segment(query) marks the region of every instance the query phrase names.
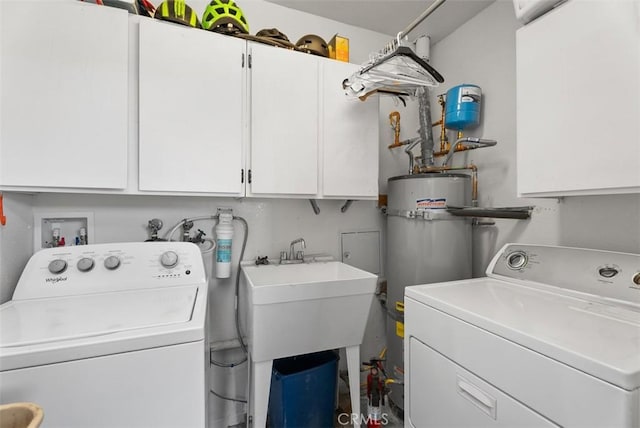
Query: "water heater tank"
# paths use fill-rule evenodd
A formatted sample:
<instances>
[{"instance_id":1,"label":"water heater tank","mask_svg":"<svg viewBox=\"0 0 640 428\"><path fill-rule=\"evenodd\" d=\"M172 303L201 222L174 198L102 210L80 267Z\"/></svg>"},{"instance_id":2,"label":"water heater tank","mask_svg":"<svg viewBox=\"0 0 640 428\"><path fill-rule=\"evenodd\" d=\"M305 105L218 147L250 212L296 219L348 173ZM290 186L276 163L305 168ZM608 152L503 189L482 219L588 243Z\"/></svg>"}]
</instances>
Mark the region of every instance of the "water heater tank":
<instances>
[{"instance_id":1,"label":"water heater tank","mask_svg":"<svg viewBox=\"0 0 640 428\"><path fill-rule=\"evenodd\" d=\"M387 343L386 366L387 374L396 379L402 379L404 371L403 343L404 331L404 287L412 285L439 282L470 278L472 273L472 225L469 218L454 216L446 211L446 206L469 206L471 202L472 185L470 176L464 174L446 173L425 173L394 177L388 179L387 232ZM391 383L388 398L392 409L398 416L404 412L404 392L402 383Z\"/></svg>"},{"instance_id":2,"label":"water heater tank","mask_svg":"<svg viewBox=\"0 0 640 428\"><path fill-rule=\"evenodd\" d=\"M445 117L445 125L447 129L457 130L461 130L475 126L479 124L480 120L481 90L480 86L469 84L463 84L451 88L446 94Z\"/></svg>"}]
</instances>

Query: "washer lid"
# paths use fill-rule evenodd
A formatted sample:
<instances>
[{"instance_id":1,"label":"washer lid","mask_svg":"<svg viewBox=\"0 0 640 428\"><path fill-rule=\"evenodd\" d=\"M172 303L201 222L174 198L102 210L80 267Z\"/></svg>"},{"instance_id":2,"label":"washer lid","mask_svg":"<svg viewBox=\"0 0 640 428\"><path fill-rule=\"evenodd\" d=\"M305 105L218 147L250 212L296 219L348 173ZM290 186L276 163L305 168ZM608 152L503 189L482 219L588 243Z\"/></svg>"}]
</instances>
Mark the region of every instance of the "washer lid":
<instances>
[{"instance_id":1,"label":"washer lid","mask_svg":"<svg viewBox=\"0 0 640 428\"><path fill-rule=\"evenodd\" d=\"M179 286L166 288L40 299L10 301L0 307L0 354L3 349L29 346L87 338L95 338L93 342L100 341L102 336L133 330L190 322L193 312L198 290L197 286Z\"/></svg>"},{"instance_id":2,"label":"washer lid","mask_svg":"<svg viewBox=\"0 0 640 428\"><path fill-rule=\"evenodd\" d=\"M540 285L527 285L487 278L414 286L405 288L406 296L570 366L627 390L634 390L640 386L640 311L637 307L594 298L582 298L564 293L562 288Z\"/></svg>"}]
</instances>

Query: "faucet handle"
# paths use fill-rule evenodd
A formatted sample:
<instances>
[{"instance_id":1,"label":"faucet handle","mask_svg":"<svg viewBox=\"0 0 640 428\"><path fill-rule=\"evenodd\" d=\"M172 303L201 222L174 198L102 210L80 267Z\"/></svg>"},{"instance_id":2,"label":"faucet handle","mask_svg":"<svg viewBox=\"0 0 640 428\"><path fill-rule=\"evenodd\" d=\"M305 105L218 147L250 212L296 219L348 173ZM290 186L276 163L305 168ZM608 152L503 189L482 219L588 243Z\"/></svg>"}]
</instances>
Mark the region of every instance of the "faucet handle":
<instances>
[{"instance_id":1,"label":"faucet handle","mask_svg":"<svg viewBox=\"0 0 640 428\"><path fill-rule=\"evenodd\" d=\"M287 251L281 251L280 254L280 258L281 262L282 260L286 260L288 259L288 255Z\"/></svg>"},{"instance_id":2,"label":"faucet handle","mask_svg":"<svg viewBox=\"0 0 640 428\"><path fill-rule=\"evenodd\" d=\"M304 260L304 251L299 251L301 250L297 251L296 255L296 259L299 260Z\"/></svg>"}]
</instances>

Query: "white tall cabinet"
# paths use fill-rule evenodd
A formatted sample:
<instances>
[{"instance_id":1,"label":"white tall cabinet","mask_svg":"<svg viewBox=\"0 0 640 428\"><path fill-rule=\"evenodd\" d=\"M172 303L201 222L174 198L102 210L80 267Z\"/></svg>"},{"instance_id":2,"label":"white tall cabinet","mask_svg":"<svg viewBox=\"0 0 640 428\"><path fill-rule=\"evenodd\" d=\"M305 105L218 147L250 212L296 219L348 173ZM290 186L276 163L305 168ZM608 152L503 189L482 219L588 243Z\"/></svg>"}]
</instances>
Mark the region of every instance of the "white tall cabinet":
<instances>
[{"instance_id":1,"label":"white tall cabinet","mask_svg":"<svg viewBox=\"0 0 640 428\"><path fill-rule=\"evenodd\" d=\"M139 25L139 190L144 191L183 192L201 192L239 196L243 194L242 171L243 167L242 150L243 110L245 95L245 74L243 69L245 42L239 39L168 23L145 19Z\"/></svg>"},{"instance_id":2,"label":"white tall cabinet","mask_svg":"<svg viewBox=\"0 0 640 428\"><path fill-rule=\"evenodd\" d=\"M517 143L518 193L522 196L561 196L640 192L640 2L635 0L600 1L570 0L561 6L529 24L517 30Z\"/></svg>"},{"instance_id":3,"label":"white tall cabinet","mask_svg":"<svg viewBox=\"0 0 640 428\"><path fill-rule=\"evenodd\" d=\"M0 83L0 185L20 188L28 186L91 189L123 189L127 186L128 36L128 16L127 11L78 2L4 2L0 3L0 52L1 60Z\"/></svg>"}]
</instances>

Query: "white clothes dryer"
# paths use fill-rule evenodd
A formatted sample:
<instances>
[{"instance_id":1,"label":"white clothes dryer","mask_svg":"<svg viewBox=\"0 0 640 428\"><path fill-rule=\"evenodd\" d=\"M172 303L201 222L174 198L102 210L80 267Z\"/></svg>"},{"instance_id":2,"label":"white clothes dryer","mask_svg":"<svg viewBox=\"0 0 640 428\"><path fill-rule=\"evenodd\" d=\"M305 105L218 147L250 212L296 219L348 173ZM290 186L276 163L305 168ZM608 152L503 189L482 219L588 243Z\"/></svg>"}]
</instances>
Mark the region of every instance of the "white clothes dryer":
<instances>
[{"instance_id":1,"label":"white clothes dryer","mask_svg":"<svg viewBox=\"0 0 640 428\"><path fill-rule=\"evenodd\" d=\"M436 427L617 427L640 427L640 255L562 247L506 244L487 267L487 277L482 278L407 287L405 291L405 427Z\"/></svg>"},{"instance_id":2,"label":"white clothes dryer","mask_svg":"<svg viewBox=\"0 0 640 428\"><path fill-rule=\"evenodd\" d=\"M34 254L25 267L10 301L0 306L0 403L29 401L39 404L44 410L43 427L206 427L208 399L207 281L200 250L195 244L180 242L148 242L88 245L45 249Z\"/></svg>"}]
</instances>

